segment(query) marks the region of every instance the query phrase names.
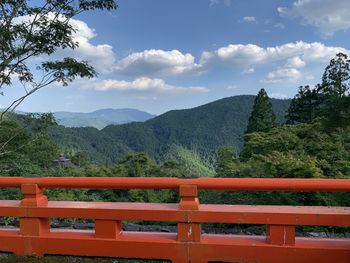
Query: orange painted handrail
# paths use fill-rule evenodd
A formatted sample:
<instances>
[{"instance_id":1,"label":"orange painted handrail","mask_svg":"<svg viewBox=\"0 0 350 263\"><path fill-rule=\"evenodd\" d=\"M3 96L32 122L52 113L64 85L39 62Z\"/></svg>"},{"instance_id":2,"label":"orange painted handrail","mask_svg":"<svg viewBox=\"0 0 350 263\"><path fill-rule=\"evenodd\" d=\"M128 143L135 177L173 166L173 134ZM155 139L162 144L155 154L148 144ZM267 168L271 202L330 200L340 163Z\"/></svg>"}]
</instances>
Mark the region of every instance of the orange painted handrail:
<instances>
[{"instance_id":1,"label":"orange painted handrail","mask_svg":"<svg viewBox=\"0 0 350 263\"><path fill-rule=\"evenodd\" d=\"M268 178L200 178L191 179L148 177L150 178L141 178L119 177L115 178L97 177L36 177L32 178L28 177L0 177L0 187L19 187L24 184L35 184L43 188L91 188L114 189L176 189L181 185L196 185L199 190L236 190L259 191L272 191L295 192L350 192L350 179L312 179Z\"/></svg>"},{"instance_id":2,"label":"orange painted handrail","mask_svg":"<svg viewBox=\"0 0 350 263\"><path fill-rule=\"evenodd\" d=\"M24 198L20 200L0 200L0 216L14 216L20 219L20 228L0 228L0 251L11 252L20 255L33 255L42 256L46 254L152 259L163 259L178 263L201 263L214 261L218 262L260 262L277 263L329 262L346 263L350 262L350 238L308 238L295 236L295 227L299 225L318 226L331 226L350 227L350 207L340 207L280 206L226 205L200 204L198 197L198 190L233 190L311 192L350 192L350 179L307 179L207 178L190 179L168 178L92 178L46 177L36 178L14 177L0 177L0 187L20 187ZM90 202L48 201L43 188L94 188L117 189L178 189L181 201L177 204L134 203L126 202ZM203 234L201 228L202 223L258 224L267 226L265 236ZM122 223L127 220L177 222L177 233L123 232ZM51 229L50 218L76 218L91 219L95 221L94 230Z\"/></svg>"}]
</instances>

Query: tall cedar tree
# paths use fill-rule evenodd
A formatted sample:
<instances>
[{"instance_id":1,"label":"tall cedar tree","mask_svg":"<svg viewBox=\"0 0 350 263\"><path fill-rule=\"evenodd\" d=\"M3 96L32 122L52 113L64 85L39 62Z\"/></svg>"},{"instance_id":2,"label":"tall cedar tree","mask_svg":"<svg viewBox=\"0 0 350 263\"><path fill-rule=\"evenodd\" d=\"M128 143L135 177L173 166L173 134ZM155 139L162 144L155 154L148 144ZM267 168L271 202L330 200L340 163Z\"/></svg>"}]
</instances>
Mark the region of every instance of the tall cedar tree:
<instances>
[{"instance_id":1,"label":"tall cedar tree","mask_svg":"<svg viewBox=\"0 0 350 263\"><path fill-rule=\"evenodd\" d=\"M257 132L266 132L270 130L272 128L276 126L275 119L276 121L276 117L273 111L272 106L272 105L266 92L264 89L261 89L255 99L254 103L253 110L249 119L248 125L247 128L246 133Z\"/></svg>"},{"instance_id":2,"label":"tall cedar tree","mask_svg":"<svg viewBox=\"0 0 350 263\"><path fill-rule=\"evenodd\" d=\"M316 118L320 115L320 104L321 106L319 95L316 88L310 88L312 87L308 86L300 86L297 94L292 100L286 116L287 123L289 124L306 123L310 123Z\"/></svg>"},{"instance_id":3,"label":"tall cedar tree","mask_svg":"<svg viewBox=\"0 0 350 263\"><path fill-rule=\"evenodd\" d=\"M300 123L310 123L320 116L326 126L333 127L338 127L350 125L350 100L348 95L350 75L350 62L347 55L339 52L330 62L323 75L321 84L317 84L315 88L311 88L308 86L300 87L297 95L293 99L286 115L287 123L293 124Z\"/></svg>"},{"instance_id":4,"label":"tall cedar tree","mask_svg":"<svg viewBox=\"0 0 350 263\"><path fill-rule=\"evenodd\" d=\"M345 97L349 89L350 71L350 61L347 55L342 53L338 53L330 62L326 68L322 78L322 83L319 87L318 91L321 95L328 96Z\"/></svg>"},{"instance_id":5,"label":"tall cedar tree","mask_svg":"<svg viewBox=\"0 0 350 263\"><path fill-rule=\"evenodd\" d=\"M338 53L330 62L330 63L326 68L322 78L322 83L319 87L318 91L322 100L324 106L322 110L322 115L325 126L329 128L344 127L350 125L350 99L349 95L350 77L350 61L347 55L342 53Z\"/></svg>"}]
</instances>

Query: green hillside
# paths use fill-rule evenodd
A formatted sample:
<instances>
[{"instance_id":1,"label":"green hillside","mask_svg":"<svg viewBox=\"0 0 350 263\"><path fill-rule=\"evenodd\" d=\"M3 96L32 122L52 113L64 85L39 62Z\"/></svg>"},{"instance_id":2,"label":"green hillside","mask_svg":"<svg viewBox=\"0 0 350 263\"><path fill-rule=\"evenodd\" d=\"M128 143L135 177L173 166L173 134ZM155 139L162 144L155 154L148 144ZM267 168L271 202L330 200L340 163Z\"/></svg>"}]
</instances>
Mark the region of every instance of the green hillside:
<instances>
[{"instance_id":1,"label":"green hillside","mask_svg":"<svg viewBox=\"0 0 350 263\"><path fill-rule=\"evenodd\" d=\"M94 128L65 128L61 126L51 130L51 136L53 140L65 148L73 148L84 152L89 156L92 161L99 163L107 163L114 162L124 157L129 151L141 152L145 152L157 160L163 160L170 150L174 155L174 149L181 149L178 147L173 147L174 144L196 152L203 158L211 162L214 158L218 147L224 145L233 146L239 151L243 145L243 134L246 128L248 119L250 115L255 96L245 95L221 99L195 108L183 110L173 110L145 122L138 122L120 125L110 125L100 131ZM279 123L283 123L285 113L291 101L285 100L272 99L271 101Z\"/></svg>"}]
</instances>

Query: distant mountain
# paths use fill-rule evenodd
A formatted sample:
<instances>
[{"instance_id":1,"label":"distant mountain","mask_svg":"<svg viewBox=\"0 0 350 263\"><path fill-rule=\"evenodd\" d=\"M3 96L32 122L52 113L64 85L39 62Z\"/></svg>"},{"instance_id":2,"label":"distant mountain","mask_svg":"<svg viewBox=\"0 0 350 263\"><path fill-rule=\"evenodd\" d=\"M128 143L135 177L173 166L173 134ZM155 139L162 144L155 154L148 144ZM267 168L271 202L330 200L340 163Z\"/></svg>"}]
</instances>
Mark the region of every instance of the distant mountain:
<instances>
[{"instance_id":1,"label":"distant mountain","mask_svg":"<svg viewBox=\"0 0 350 263\"><path fill-rule=\"evenodd\" d=\"M176 145L180 146L185 149L189 149L194 151L207 160L213 160L216 154L217 148L224 145L229 146L234 146L239 152L243 145L243 135L247 125L254 101L255 96L245 95L221 99L195 108L182 110L173 110L141 123L141 122L130 123L121 125L109 125L100 131L90 128L70 128L58 127L52 130L52 138L58 143L64 147L80 149L90 156L95 162L113 162L124 157L129 151L142 152L146 152L156 159L161 160L168 156L170 151ZM285 122L284 116L290 104L290 100L271 99L274 111L278 122L281 123ZM181 148L175 147L176 150Z\"/></svg>"},{"instance_id":2,"label":"distant mountain","mask_svg":"<svg viewBox=\"0 0 350 263\"><path fill-rule=\"evenodd\" d=\"M94 127L98 129L102 129L107 126L113 124L123 124L133 122L143 122L156 116L146 112L133 109L102 109L88 113L68 112L55 112L54 115L58 123L66 127Z\"/></svg>"}]
</instances>

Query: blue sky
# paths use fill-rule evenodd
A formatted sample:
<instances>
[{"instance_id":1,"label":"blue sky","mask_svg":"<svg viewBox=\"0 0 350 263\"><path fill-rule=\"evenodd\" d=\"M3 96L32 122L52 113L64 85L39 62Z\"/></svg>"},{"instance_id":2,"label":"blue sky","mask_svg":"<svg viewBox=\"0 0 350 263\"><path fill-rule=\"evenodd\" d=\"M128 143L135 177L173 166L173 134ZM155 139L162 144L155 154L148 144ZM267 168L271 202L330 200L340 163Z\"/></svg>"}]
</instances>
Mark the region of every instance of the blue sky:
<instances>
[{"instance_id":1,"label":"blue sky","mask_svg":"<svg viewBox=\"0 0 350 263\"><path fill-rule=\"evenodd\" d=\"M78 59L88 60L99 71L99 76L91 80L78 79L67 87L56 85L47 87L28 98L18 109L32 112L63 111L73 111L86 112L102 108L135 108L157 114L173 109L190 108L218 99L239 94L256 94L260 88L265 88L271 97L284 98L292 98L300 85L319 83L324 68L332 57L339 52L349 53L350 25L350 1L344 0L209 0L118 0L119 9L111 12L101 11L85 13L71 21L78 31L75 37L80 44L79 48L73 51L60 50L53 57L73 56ZM5 96L0 97L0 106L4 107L24 91L19 87L14 85L4 90Z\"/></svg>"}]
</instances>

